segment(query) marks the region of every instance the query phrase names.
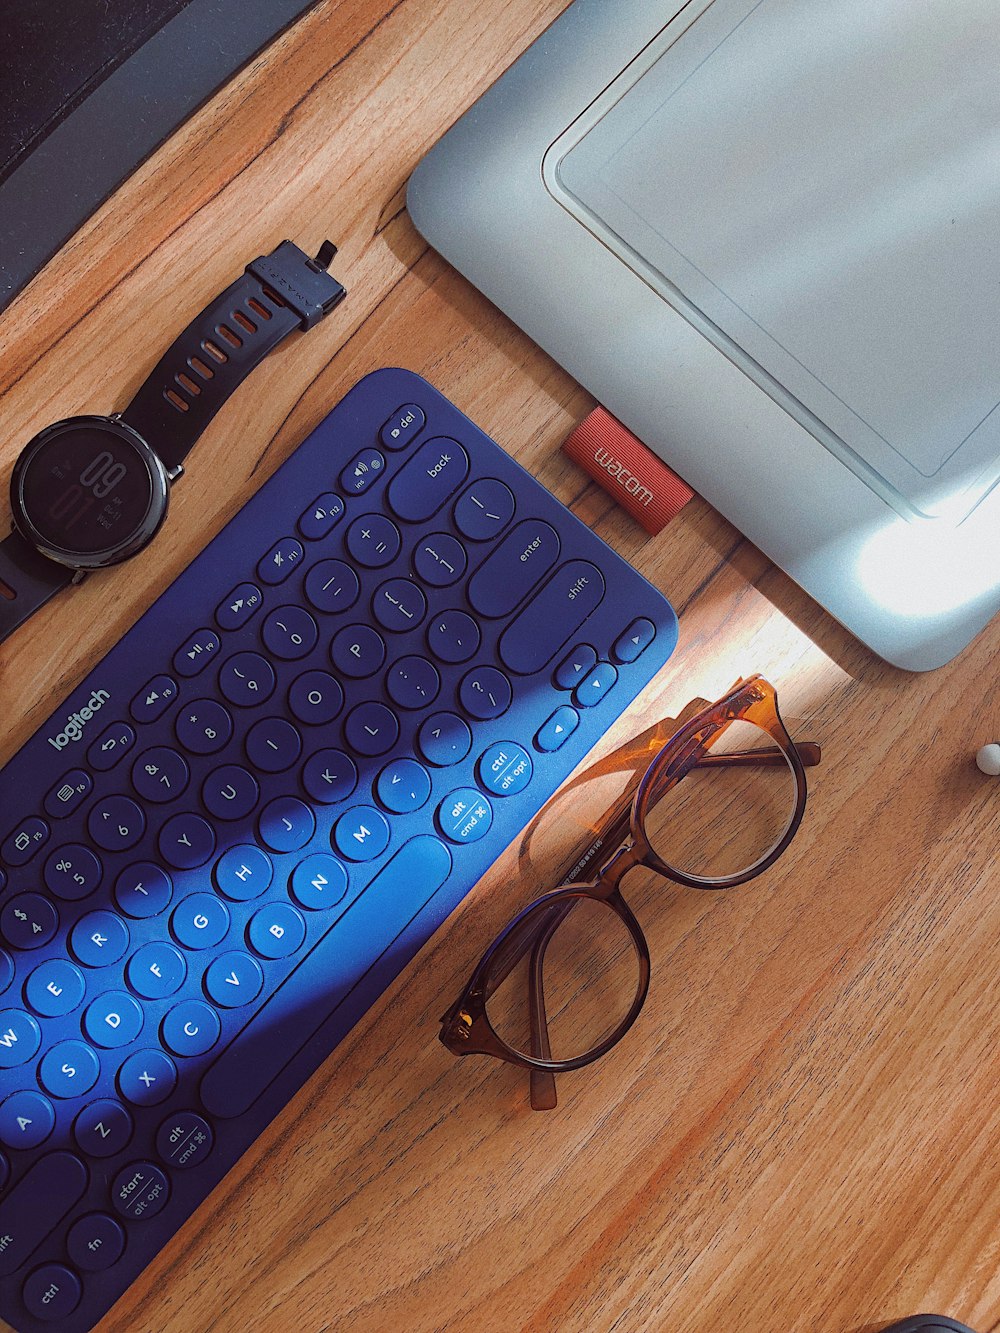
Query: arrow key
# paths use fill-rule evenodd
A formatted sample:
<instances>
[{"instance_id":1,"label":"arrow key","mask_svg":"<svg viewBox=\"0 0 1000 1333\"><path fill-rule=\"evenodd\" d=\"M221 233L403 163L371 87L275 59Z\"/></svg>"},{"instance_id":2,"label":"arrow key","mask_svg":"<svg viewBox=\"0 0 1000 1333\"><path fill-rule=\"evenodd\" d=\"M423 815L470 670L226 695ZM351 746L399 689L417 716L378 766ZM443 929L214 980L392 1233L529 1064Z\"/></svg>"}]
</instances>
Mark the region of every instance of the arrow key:
<instances>
[{"instance_id":1,"label":"arrow key","mask_svg":"<svg viewBox=\"0 0 1000 1333\"><path fill-rule=\"evenodd\" d=\"M592 707L601 701L617 682L618 674L616 668L607 662L602 662L589 672L574 692L573 701L579 708Z\"/></svg>"},{"instance_id":2,"label":"arrow key","mask_svg":"<svg viewBox=\"0 0 1000 1333\"><path fill-rule=\"evenodd\" d=\"M566 704L555 710L535 735L535 745L540 751L553 752L560 749L579 724L580 719L577 711Z\"/></svg>"},{"instance_id":3,"label":"arrow key","mask_svg":"<svg viewBox=\"0 0 1000 1333\"><path fill-rule=\"evenodd\" d=\"M617 661L624 664L634 662L654 640L656 633L655 627L651 621L645 618L637 618L615 642L612 652Z\"/></svg>"},{"instance_id":4,"label":"arrow key","mask_svg":"<svg viewBox=\"0 0 1000 1333\"><path fill-rule=\"evenodd\" d=\"M572 690L579 685L587 673L597 665L598 655L594 648L587 644L577 644L562 661L556 670L554 679L557 687L563 690Z\"/></svg>"}]
</instances>

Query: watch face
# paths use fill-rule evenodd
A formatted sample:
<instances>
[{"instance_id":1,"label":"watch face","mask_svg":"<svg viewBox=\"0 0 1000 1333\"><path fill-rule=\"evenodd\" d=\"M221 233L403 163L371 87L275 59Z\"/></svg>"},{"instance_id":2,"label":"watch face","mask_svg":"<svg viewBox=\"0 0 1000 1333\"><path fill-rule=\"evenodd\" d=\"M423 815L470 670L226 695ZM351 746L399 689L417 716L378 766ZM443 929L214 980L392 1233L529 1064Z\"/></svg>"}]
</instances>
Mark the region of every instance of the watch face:
<instances>
[{"instance_id":1,"label":"watch face","mask_svg":"<svg viewBox=\"0 0 1000 1333\"><path fill-rule=\"evenodd\" d=\"M19 458L12 480L12 501L16 525L42 552L74 567L91 568L114 563L135 553L153 537L166 511L166 478L158 459L139 437L115 422L101 418L76 418L48 428L35 438Z\"/></svg>"}]
</instances>

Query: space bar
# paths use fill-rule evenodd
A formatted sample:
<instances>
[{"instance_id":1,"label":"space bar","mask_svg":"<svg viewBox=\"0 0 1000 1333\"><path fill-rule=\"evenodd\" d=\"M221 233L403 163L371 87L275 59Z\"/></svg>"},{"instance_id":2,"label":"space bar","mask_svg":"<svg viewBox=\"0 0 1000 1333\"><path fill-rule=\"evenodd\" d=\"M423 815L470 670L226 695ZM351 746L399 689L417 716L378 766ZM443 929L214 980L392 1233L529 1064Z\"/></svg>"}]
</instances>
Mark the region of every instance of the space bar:
<instances>
[{"instance_id":1,"label":"space bar","mask_svg":"<svg viewBox=\"0 0 1000 1333\"><path fill-rule=\"evenodd\" d=\"M360 981L448 877L452 859L447 847L434 836L422 835L411 839L392 857L359 898L323 936L202 1077L201 1098L209 1112L221 1118L234 1118L245 1113Z\"/></svg>"}]
</instances>

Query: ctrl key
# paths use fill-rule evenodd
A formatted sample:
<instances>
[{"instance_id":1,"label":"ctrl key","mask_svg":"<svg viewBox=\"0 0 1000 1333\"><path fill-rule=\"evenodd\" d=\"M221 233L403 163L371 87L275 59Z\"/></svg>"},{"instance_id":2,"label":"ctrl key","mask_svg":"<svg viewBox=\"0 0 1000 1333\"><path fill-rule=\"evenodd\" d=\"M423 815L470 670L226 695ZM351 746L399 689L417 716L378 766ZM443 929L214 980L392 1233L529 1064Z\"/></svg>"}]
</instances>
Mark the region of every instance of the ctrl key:
<instances>
[{"instance_id":1,"label":"ctrl key","mask_svg":"<svg viewBox=\"0 0 1000 1333\"><path fill-rule=\"evenodd\" d=\"M50 1263L35 1269L26 1279L22 1291L24 1303L29 1312L37 1319L50 1322L66 1318L75 1310L81 1298L82 1290L80 1279L68 1268L60 1264Z\"/></svg>"},{"instance_id":2,"label":"ctrl key","mask_svg":"<svg viewBox=\"0 0 1000 1333\"><path fill-rule=\"evenodd\" d=\"M131 1164L118 1173L113 1183L111 1191L112 1203L118 1213L127 1220L136 1221L156 1216L165 1206L169 1197L169 1183L164 1172L152 1163L139 1161Z\"/></svg>"}]
</instances>

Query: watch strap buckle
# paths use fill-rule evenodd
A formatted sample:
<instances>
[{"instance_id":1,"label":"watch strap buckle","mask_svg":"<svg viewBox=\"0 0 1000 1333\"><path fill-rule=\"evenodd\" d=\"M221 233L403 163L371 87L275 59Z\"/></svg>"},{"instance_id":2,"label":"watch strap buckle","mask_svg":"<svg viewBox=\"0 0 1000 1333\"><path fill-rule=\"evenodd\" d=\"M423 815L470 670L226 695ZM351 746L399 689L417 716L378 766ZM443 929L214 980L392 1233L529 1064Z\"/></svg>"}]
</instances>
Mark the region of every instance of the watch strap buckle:
<instances>
[{"instance_id":1,"label":"watch strap buckle","mask_svg":"<svg viewBox=\"0 0 1000 1333\"><path fill-rule=\"evenodd\" d=\"M345 289L326 269L337 252L337 246L326 240L313 260L293 242L284 239L269 255L258 257L248 265L246 271L254 276L296 314L304 331L312 328L336 307L346 294Z\"/></svg>"}]
</instances>

